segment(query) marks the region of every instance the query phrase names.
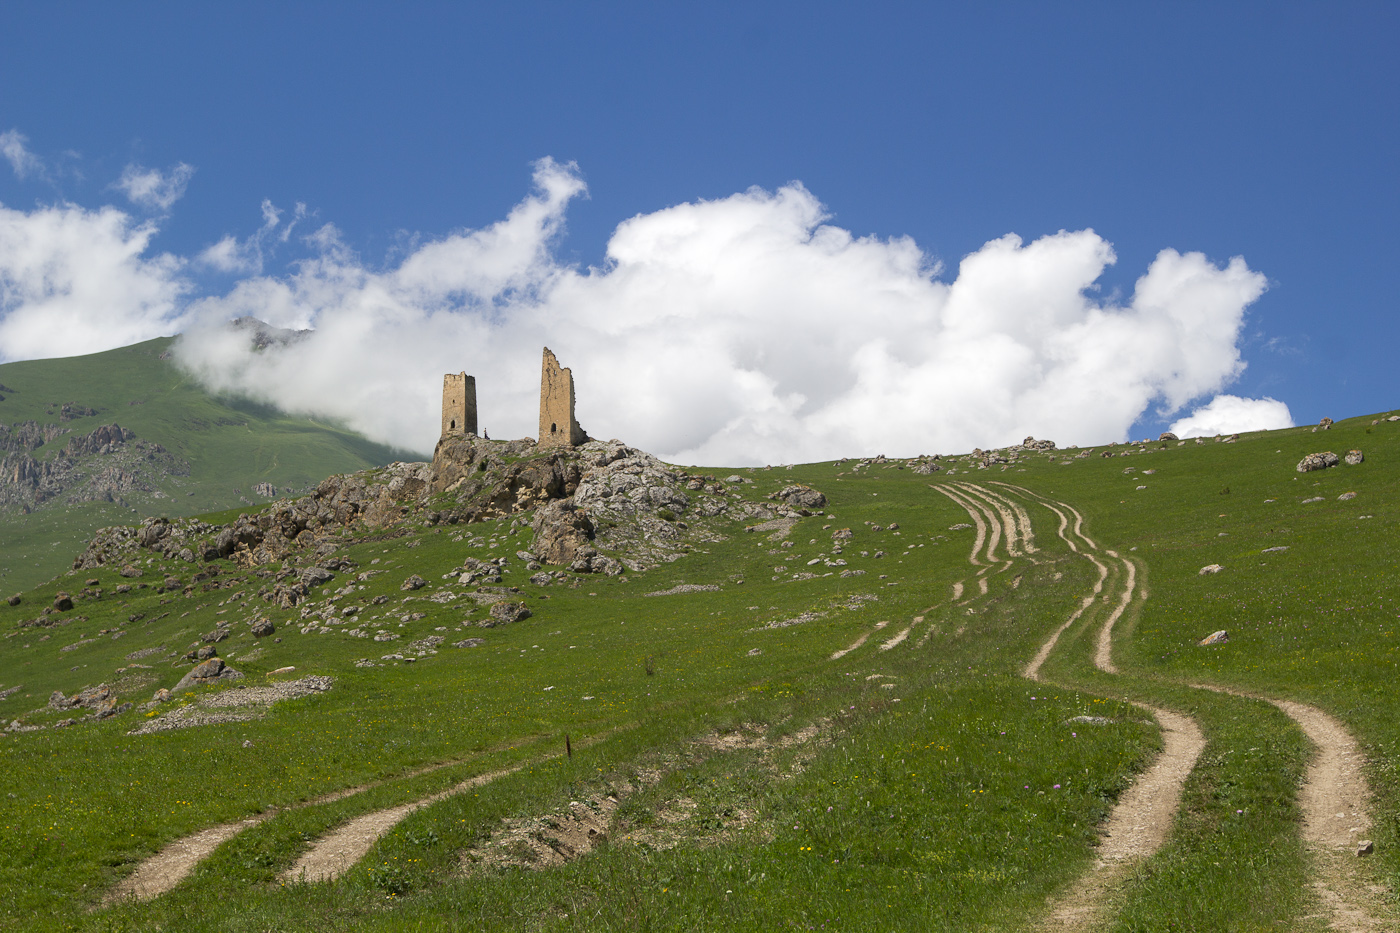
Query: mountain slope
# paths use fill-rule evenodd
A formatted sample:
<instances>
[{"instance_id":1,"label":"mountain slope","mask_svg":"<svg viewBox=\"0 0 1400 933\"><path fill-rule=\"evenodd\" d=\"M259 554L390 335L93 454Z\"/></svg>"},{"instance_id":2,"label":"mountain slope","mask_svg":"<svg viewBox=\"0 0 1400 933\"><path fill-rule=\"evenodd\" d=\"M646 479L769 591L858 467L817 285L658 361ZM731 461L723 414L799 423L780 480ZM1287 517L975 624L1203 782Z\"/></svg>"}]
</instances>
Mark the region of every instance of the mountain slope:
<instances>
[{"instance_id":1,"label":"mountain slope","mask_svg":"<svg viewBox=\"0 0 1400 933\"><path fill-rule=\"evenodd\" d=\"M0 589L24 589L62 570L98 526L150 515L186 515L269 501L270 495L307 489L328 475L386 464L405 455L333 425L296 417L242 399L213 396L168 361L169 337L88 356L0 364L0 464Z\"/></svg>"}]
</instances>

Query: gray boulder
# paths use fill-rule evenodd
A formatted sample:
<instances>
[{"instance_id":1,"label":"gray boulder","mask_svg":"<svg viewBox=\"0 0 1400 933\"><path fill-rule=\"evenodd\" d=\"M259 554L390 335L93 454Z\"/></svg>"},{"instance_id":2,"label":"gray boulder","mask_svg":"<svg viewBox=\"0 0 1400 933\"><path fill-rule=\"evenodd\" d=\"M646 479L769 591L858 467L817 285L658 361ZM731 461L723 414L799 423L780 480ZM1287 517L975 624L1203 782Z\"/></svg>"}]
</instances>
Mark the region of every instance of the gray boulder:
<instances>
[{"instance_id":1,"label":"gray boulder","mask_svg":"<svg viewBox=\"0 0 1400 933\"><path fill-rule=\"evenodd\" d=\"M1296 471L1302 473L1324 469L1335 466L1340 462L1340 458L1332 451L1309 453L1296 465Z\"/></svg>"},{"instance_id":2,"label":"gray boulder","mask_svg":"<svg viewBox=\"0 0 1400 933\"><path fill-rule=\"evenodd\" d=\"M1348 451L1344 458L1345 465L1360 465L1364 460L1364 456L1361 450L1357 449L1353 449Z\"/></svg>"},{"instance_id":3,"label":"gray boulder","mask_svg":"<svg viewBox=\"0 0 1400 933\"><path fill-rule=\"evenodd\" d=\"M532 616L531 611L521 602L503 600L493 604L489 611L489 618L478 624L483 627L493 627L523 620Z\"/></svg>"},{"instance_id":4,"label":"gray boulder","mask_svg":"<svg viewBox=\"0 0 1400 933\"><path fill-rule=\"evenodd\" d=\"M243 677L241 673L225 665L221 659L214 657L202 662L185 674L171 691L178 692L193 687L211 685L221 681Z\"/></svg>"}]
</instances>

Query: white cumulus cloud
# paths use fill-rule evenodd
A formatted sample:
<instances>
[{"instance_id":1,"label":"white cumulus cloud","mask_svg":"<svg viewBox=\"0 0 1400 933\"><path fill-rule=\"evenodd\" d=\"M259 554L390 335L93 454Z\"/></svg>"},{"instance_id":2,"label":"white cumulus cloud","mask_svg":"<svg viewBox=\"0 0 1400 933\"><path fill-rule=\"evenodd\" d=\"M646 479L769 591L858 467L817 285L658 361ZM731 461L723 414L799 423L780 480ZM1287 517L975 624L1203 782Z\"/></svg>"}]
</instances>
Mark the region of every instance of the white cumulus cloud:
<instances>
[{"instance_id":1,"label":"white cumulus cloud","mask_svg":"<svg viewBox=\"0 0 1400 933\"><path fill-rule=\"evenodd\" d=\"M1294 426L1289 408L1284 402L1268 397L1257 399L1244 398L1227 394L1221 394L1212 399L1208 404L1195 408L1189 416L1179 419L1169 429L1180 437L1208 437L1217 435L1285 428Z\"/></svg>"},{"instance_id":2,"label":"white cumulus cloud","mask_svg":"<svg viewBox=\"0 0 1400 933\"><path fill-rule=\"evenodd\" d=\"M115 183L115 187L122 191L133 204L151 211L168 211L184 194L190 179L194 173L194 168L182 162L176 165L167 173L133 164L126 166L120 179Z\"/></svg>"},{"instance_id":3,"label":"white cumulus cloud","mask_svg":"<svg viewBox=\"0 0 1400 933\"><path fill-rule=\"evenodd\" d=\"M180 331L184 323L183 299L188 287L181 276L182 261L167 254L146 255L156 228L149 224L135 224L129 215L110 207L92 211L68 204L20 212L0 205L0 360L69 356L105 350Z\"/></svg>"},{"instance_id":4,"label":"white cumulus cloud","mask_svg":"<svg viewBox=\"0 0 1400 933\"><path fill-rule=\"evenodd\" d=\"M501 222L420 244L392 268L373 268L349 251L329 224L308 238L318 252L285 276L249 275L224 296L203 299L191 308L199 322L180 344L179 359L205 382L302 412L339 419L379 440L426 452L436 439L441 374L465 370L477 377L482 426L498 437L534 433L540 347L548 344L575 373L580 421L594 436L618 437L679 461L724 464L810 460L879 452L897 455L1003 445L1031 434L1074 445L1120 440L1150 406L1164 416L1227 387L1243 369L1237 344L1245 310L1267 286L1239 257L1217 266L1201 254L1162 250L1124 301L1096 298L1095 283L1115 258L1111 245L1091 230L1057 233L1027 243L1009 234L964 257L952 279L909 238L858 237L831 223L820 201L799 183L672 207L628 219L615 230L602 267L581 269L559 263L553 252L570 201L586 192L576 168L546 159L536 165L535 189ZM255 352L220 323L245 314L285 327L315 328L308 340Z\"/></svg>"}]
</instances>

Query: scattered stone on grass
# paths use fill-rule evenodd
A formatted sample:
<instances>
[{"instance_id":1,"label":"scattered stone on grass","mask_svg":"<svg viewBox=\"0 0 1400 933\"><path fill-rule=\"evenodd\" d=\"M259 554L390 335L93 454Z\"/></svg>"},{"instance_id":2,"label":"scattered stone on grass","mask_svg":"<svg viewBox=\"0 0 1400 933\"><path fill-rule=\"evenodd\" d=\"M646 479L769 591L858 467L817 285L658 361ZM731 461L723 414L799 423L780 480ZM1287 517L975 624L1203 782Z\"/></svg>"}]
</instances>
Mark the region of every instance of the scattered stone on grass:
<instances>
[{"instance_id":1,"label":"scattered stone on grass","mask_svg":"<svg viewBox=\"0 0 1400 933\"><path fill-rule=\"evenodd\" d=\"M1310 504L1318 502L1324 501L1324 497L1319 496L1303 499L1301 504Z\"/></svg>"},{"instance_id":2,"label":"scattered stone on grass","mask_svg":"<svg viewBox=\"0 0 1400 933\"><path fill-rule=\"evenodd\" d=\"M477 637L472 637L453 643L453 647L460 648L471 648L479 646L485 643L485 639Z\"/></svg>"},{"instance_id":3,"label":"scattered stone on grass","mask_svg":"<svg viewBox=\"0 0 1400 933\"><path fill-rule=\"evenodd\" d=\"M1357 843L1356 856L1361 857L1373 854L1374 850L1374 843L1370 840L1362 840Z\"/></svg>"},{"instance_id":4,"label":"scattered stone on grass","mask_svg":"<svg viewBox=\"0 0 1400 933\"><path fill-rule=\"evenodd\" d=\"M669 589L661 591L657 591L645 594L645 596L663 596L702 592L715 592L720 591L721 587L714 584L679 584Z\"/></svg>"},{"instance_id":5,"label":"scattered stone on grass","mask_svg":"<svg viewBox=\"0 0 1400 933\"><path fill-rule=\"evenodd\" d=\"M1226 630L1219 630L1198 641L1198 646L1210 646L1224 644L1230 640Z\"/></svg>"},{"instance_id":6,"label":"scattered stone on grass","mask_svg":"<svg viewBox=\"0 0 1400 933\"><path fill-rule=\"evenodd\" d=\"M413 574L406 579L401 585L400 589L407 591L415 591L421 589L426 585L426 581L419 575Z\"/></svg>"},{"instance_id":7,"label":"scattered stone on grass","mask_svg":"<svg viewBox=\"0 0 1400 933\"><path fill-rule=\"evenodd\" d=\"M501 600L491 606L489 612L489 618L477 623L480 627L494 627L523 620L531 617L532 613L523 602Z\"/></svg>"},{"instance_id":8,"label":"scattered stone on grass","mask_svg":"<svg viewBox=\"0 0 1400 933\"><path fill-rule=\"evenodd\" d=\"M1309 453L1297 464L1296 471L1302 473L1324 469L1335 466L1340 462L1340 458L1333 452L1329 451Z\"/></svg>"},{"instance_id":9,"label":"scattered stone on grass","mask_svg":"<svg viewBox=\"0 0 1400 933\"><path fill-rule=\"evenodd\" d=\"M1198 575L1216 574L1220 572L1224 569L1222 565L1218 564L1210 564L1203 567L1198 571Z\"/></svg>"},{"instance_id":10,"label":"scattered stone on grass","mask_svg":"<svg viewBox=\"0 0 1400 933\"><path fill-rule=\"evenodd\" d=\"M311 675L298 680L253 687L238 687L199 697L195 702L150 719L127 734L140 735L219 723L239 722L262 718L271 704L329 690L335 681L329 676Z\"/></svg>"},{"instance_id":11,"label":"scattered stone on grass","mask_svg":"<svg viewBox=\"0 0 1400 933\"><path fill-rule=\"evenodd\" d=\"M1348 451L1344 458L1345 465L1360 465L1364 460L1364 456L1361 450L1357 449L1353 449Z\"/></svg>"},{"instance_id":12,"label":"scattered stone on grass","mask_svg":"<svg viewBox=\"0 0 1400 933\"><path fill-rule=\"evenodd\" d=\"M1262 550L1261 553L1275 553L1289 550L1289 546L1284 545L1267 548Z\"/></svg>"}]
</instances>

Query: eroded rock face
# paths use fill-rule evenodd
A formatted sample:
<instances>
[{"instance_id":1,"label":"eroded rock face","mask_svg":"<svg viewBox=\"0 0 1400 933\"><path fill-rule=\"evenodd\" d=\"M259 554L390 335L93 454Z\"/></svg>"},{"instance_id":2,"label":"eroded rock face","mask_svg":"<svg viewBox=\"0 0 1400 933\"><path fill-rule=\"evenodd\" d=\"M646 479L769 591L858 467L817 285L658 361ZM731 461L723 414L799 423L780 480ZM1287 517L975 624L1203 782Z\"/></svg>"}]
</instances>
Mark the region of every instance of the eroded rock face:
<instances>
[{"instance_id":1,"label":"eroded rock face","mask_svg":"<svg viewBox=\"0 0 1400 933\"><path fill-rule=\"evenodd\" d=\"M543 564L568 565L579 559L586 559L597 553L591 543L595 536L595 527L587 513L581 510L576 503L559 500L540 507L532 523L534 535L531 551Z\"/></svg>"}]
</instances>

